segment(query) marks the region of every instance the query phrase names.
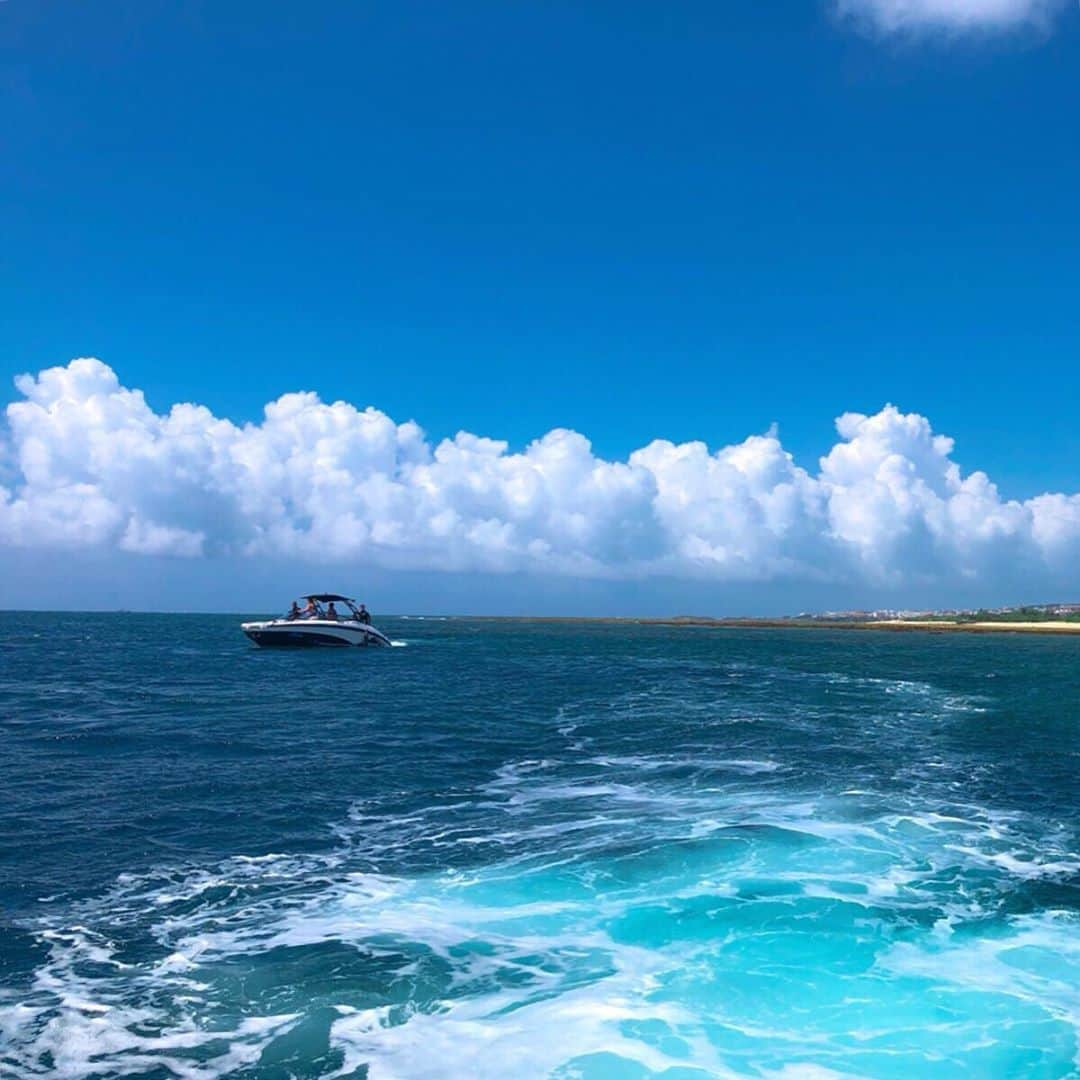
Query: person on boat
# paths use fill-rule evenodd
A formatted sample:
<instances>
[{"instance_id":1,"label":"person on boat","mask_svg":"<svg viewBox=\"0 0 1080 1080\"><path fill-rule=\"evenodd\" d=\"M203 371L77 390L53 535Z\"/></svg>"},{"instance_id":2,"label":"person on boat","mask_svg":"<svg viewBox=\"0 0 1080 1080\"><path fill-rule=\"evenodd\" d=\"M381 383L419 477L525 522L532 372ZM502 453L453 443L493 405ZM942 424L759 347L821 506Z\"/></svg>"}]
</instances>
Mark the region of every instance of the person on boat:
<instances>
[{"instance_id":1,"label":"person on boat","mask_svg":"<svg viewBox=\"0 0 1080 1080\"><path fill-rule=\"evenodd\" d=\"M334 602L330 600L326 614L327 619L338 621L338 614L336 610Z\"/></svg>"},{"instance_id":2,"label":"person on boat","mask_svg":"<svg viewBox=\"0 0 1080 1080\"><path fill-rule=\"evenodd\" d=\"M317 618L319 613L314 599L309 597L301 617L307 619Z\"/></svg>"},{"instance_id":3,"label":"person on boat","mask_svg":"<svg viewBox=\"0 0 1080 1080\"><path fill-rule=\"evenodd\" d=\"M293 600L290 609L286 616L286 620L293 621L298 619L302 616L296 600Z\"/></svg>"},{"instance_id":4,"label":"person on boat","mask_svg":"<svg viewBox=\"0 0 1080 1080\"><path fill-rule=\"evenodd\" d=\"M371 617L364 604L360 603L357 614L357 618L359 622L365 625L370 625L371 621Z\"/></svg>"}]
</instances>

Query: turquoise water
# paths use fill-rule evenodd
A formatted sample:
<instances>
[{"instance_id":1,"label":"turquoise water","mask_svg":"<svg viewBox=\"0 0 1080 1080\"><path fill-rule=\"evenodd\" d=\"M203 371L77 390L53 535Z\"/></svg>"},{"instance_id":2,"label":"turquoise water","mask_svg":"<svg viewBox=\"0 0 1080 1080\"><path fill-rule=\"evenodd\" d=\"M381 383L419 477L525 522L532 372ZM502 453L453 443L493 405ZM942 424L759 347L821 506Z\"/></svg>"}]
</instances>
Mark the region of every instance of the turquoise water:
<instances>
[{"instance_id":1,"label":"turquoise water","mask_svg":"<svg viewBox=\"0 0 1080 1080\"><path fill-rule=\"evenodd\" d=\"M14 1076L489 1078L920 1077L1063 1077L1080 1075L1079 642L1078 638L680 629L452 620L377 620L405 648L261 653L239 635L236 617L0 614L0 1075Z\"/></svg>"}]
</instances>

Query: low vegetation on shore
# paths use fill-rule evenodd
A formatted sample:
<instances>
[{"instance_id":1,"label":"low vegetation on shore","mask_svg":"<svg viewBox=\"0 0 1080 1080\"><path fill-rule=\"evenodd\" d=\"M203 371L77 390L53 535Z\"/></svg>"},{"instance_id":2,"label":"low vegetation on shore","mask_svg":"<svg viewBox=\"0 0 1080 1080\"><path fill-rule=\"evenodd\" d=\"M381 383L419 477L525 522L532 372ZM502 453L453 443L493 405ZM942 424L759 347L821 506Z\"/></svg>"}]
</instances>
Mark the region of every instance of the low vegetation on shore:
<instances>
[{"instance_id":1,"label":"low vegetation on shore","mask_svg":"<svg viewBox=\"0 0 1080 1080\"><path fill-rule=\"evenodd\" d=\"M662 617L591 617L551 616L525 620L542 622L627 624L716 628L814 629L944 632L948 631L986 632L1080 633L1080 604L1048 604L1044 605L1024 605L1012 608L914 612L900 611L849 611L774 617L718 617L695 615L681 615ZM492 617L509 621L519 621L519 617Z\"/></svg>"}]
</instances>

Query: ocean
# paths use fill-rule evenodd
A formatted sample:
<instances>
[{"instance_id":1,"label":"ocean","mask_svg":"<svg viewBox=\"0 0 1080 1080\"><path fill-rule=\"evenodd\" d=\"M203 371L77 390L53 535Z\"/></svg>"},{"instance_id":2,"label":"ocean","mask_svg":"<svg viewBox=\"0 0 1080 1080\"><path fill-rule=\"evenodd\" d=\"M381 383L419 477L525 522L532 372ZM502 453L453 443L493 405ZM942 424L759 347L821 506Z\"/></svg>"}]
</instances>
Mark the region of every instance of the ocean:
<instances>
[{"instance_id":1,"label":"ocean","mask_svg":"<svg viewBox=\"0 0 1080 1080\"><path fill-rule=\"evenodd\" d=\"M375 619L403 648L260 652L240 635L238 615L0 614L0 1074L4 1077L314 1077L611 1079L1059 1077L1080 1076L1080 639L1070 637L728 629L456 619Z\"/></svg>"}]
</instances>

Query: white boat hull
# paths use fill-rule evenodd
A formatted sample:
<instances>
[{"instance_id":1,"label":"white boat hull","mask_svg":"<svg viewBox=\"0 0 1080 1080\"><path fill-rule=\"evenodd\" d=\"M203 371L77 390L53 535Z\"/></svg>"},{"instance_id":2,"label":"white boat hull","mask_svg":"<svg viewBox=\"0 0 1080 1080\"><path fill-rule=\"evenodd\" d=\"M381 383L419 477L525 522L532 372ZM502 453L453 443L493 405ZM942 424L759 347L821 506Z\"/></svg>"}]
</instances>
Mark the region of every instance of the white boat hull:
<instances>
[{"instance_id":1,"label":"white boat hull","mask_svg":"<svg viewBox=\"0 0 1080 1080\"><path fill-rule=\"evenodd\" d=\"M297 620L277 620L242 623L241 628L247 637L261 647L365 646L392 644L386 635L371 625L349 620L302 619Z\"/></svg>"}]
</instances>

